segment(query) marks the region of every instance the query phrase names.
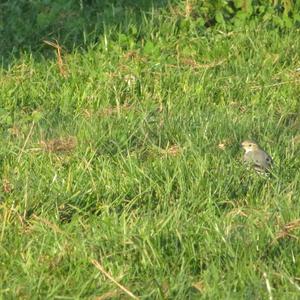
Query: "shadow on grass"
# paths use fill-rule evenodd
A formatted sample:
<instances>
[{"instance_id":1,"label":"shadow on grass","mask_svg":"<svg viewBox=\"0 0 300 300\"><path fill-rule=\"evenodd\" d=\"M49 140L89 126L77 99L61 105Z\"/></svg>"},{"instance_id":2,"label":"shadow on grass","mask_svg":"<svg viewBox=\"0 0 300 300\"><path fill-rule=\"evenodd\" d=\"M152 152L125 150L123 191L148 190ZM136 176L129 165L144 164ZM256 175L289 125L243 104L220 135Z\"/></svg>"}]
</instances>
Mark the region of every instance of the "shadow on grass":
<instances>
[{"instance_id":1,"label":"shadow on grass","mask_svg":"<svg viewBox=\"0 0 300 300\"><path fill-rule=\"evenodd\" d=\"M14 57L19 57L22 52L28 52L32 54L36 57L40 55L45 56L53 55L53 50L44 44L43 40L57 40L60 45L69 50L80 47L84 48L100 40L104 31L110 31L110 28L116 28L125 33L133 27L139 29L144 15L155 13L156 10L166 6L173 1L161 0L62 0L36 0L32 1L22 0L6 0L0 2L0 40L2 43L0 56L3 66L7 66L12 62ZM138 38L142 38L142 31L140 31Z\"/></svg>"}]
</instances>

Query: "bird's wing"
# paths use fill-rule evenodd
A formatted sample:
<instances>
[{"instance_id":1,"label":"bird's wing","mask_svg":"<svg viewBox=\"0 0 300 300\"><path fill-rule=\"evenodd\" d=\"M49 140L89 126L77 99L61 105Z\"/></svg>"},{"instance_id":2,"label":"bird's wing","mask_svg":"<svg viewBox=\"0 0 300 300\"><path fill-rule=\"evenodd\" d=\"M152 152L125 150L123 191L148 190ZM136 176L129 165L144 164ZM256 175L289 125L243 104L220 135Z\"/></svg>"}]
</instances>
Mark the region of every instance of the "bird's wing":
<instances>
[{"instance_id":1,"label":"bird's wing","mask_svg":"<svg viewBox=\"0 0 300 300\"><path fill-rule=\"evenodd\" d=\"M270 168L272 163L272 161L271 157L262 150L258 150L256 151L251 151L247 153L245 153L244 157L244 161L251 164L255 169L257 171L264 171Z\"/></svg>"}]
</instances>

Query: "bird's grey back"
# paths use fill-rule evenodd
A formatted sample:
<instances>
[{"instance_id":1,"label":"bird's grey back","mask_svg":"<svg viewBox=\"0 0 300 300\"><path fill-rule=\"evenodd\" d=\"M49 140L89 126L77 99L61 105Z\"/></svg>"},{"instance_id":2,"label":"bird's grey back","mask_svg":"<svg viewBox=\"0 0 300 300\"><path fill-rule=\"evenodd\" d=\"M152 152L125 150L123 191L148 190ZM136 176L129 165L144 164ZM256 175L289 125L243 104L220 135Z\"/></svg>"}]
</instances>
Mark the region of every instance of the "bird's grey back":
<instances>
[{"instance_id":1,"label":"bird's grey back","mask_svg":"<svg viewBox=\"0 0 300 300\"><path fill-rule=\"evenodd\" d=\"M244 161L247 163L252 164L257 171L264 171L269 170L272 164L272 160L270 156L267 153L260 149L256 150L250 151L244 154Z\"/></svg>"}]
</instances>

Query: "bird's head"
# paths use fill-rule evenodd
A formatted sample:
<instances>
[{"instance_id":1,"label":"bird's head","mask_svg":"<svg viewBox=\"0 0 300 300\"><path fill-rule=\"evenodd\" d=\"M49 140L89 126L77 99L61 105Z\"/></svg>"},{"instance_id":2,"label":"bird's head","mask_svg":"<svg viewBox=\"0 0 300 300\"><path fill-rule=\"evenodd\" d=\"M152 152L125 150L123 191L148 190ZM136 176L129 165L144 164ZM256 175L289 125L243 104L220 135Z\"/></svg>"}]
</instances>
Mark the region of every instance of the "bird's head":
<instances>
[{"instance_id":1,"label":"bird's head","mask_svg":"<svg viewBox=\"0 0 300 300\"><path fill-rule=\"evenodd\" d=\"M250 140L246 140L241 143L241 147L247 152L245 153L252 151L260 149L259 145L255 142Z\"/></svg>"}]
</instances>

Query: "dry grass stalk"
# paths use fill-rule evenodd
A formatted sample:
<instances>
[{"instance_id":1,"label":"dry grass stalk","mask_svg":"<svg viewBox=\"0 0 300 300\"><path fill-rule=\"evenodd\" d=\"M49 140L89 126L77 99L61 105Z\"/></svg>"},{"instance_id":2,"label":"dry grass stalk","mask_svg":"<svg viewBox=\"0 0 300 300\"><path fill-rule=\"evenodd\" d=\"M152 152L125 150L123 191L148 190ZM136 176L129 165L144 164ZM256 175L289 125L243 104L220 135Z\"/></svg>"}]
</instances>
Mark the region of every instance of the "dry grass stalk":
<instances>
[{"instance_id":1,"label":"dry grass stalk","mask_svg":"<svg viewBox=\"0 0 300 300\"><path fill-rule=\"evenodd\" d=\"M99 262L95 260L91 260L92 264L103 274L111 281L116 285L130 297L133 299L137 300L140 299L136 296L125 287L118 282L107 272L105 270Z\"/></svg>"},{"instance_id":2,"label":"dry grass stalk","mask_svg":"<svg viewBox=\"0 0 300 300\"><path fill-rule=\"evenodd\" d=\"M2 181L2 184L3 192L7 194L12 192L13 188L12 184L10 183L8 179L4 178Z\"/></svg>"},{"instance_id":3,"label":"dry grass stalk","mask_svg":"<svg viewBox=\"0 0 300 300\"><path fill-rule=\"evenodd\" d=\"M65 66L63 62L62 55L62 48L58 43L56 40L54 44L53 42L44 40L44 44L45 43L51 46L56 49L57 62L59 69L60 74L64 77L67 77L67 71Z\"/></svg>"},{"instance_id":4,"label":"dry grass stalk","mask_svg":"<svg viewBox=\"0 0 300 300\"><path fill-rule=\"evenodd\" d=\"M225 59L219 61L217 61L210 63L204 64L200 64L193 59L187 58L185 58L181 60L181 62L182 64L187 65L193 68L194 69L211 68L218 66L222 64L227 60Z\"/></svg>"},{"instance_id":5,"label":"dry grass stalk","mask_svg":"<svg viewBox=\"0 0 300 300\"><path fill-rule=\"evenodd\" d=\"M110 291L105 293L102 295L95 298L95 300L106 300L111 299L116 297L120 297L122 293L121 291L115 290L114 291Z\"/></svg>"},{"instance_id":6,"label":"dry grass stalk","mask_svg":"<svg viewBox=\"0 0 300 300\"><path fill-rule=\"evenodd\" d=\"M136 51L131 51L133 50L126 52L124 55L125 60L135 59L133 60L141 62L146 62L147 59ZM121 66L121 68L125 67L126 71L128 68L128 66Z\"/></svg>"},{"instance_id":7,"label":"dry grass stalk","mask_svg":"<svg viewBox=\"0 0 300 300\"><path fill-rule=\"evenodd\" d=\"M124 58L126 59L130 59L134 58L138 56L138 53L135 51L131 51L133 50L129 51L124 54Z\"/></svg>"},{"instance_id":8,"label":"dry grass stalk","mask_svg":"<svg viewBox=\"0 0 300 300\"><path fill-rule=\"evenodd\" d=\"M69 136L69 137L54 139L46 141L41 140L40 145L45 151L52 152L67 152L71 151L76 147L77 143L77 141L75 137Z\"/></svg>"},{"instance_id":9,"label":"dry grass stalk","mask_svg":"<svg viewBox=\"0 0 300 300\"><path fill-rule=\"evenodd\" d=\"M125 110L125 111L133 109L132 105L130 105L126 103L125 104L116 106L113 106L103 109L103 111L99 114L104 115L111 115L120 113L120 112Z\"/></svg>"},{"instance_id":10,"label":"dry grass stalk","mask_svg":"<svg viewBox=\"0 0 300 300\"><path fill-rule=\"evenodd\" d=\"M283 229L277 233L275 240L276 238L276 240L284 238L288 236L291 237L295 237L290 233L300 228L300 219L297 219L293 221L286 224L285 224Z\"/></svg>"},{"instance_id":11,"label":"dry grass stalk","mask_svg":"<svg viewBox=\"0 0 300 300\"><path fill-rule=\"evenodd\" d=\"M49 220L36 216L38 215L33 214L32 217L32 218L41 223L42 223L53 230L53 232L58 233L63 235L65 234L56 224L49 221Z\"/></svg>"},{"instance_id":12,"label":"dry grass stalk","mask_svg":"<svg viewBox=\"0 0 300 300\"><path fill-rule=\"evenodd\" d=\"M89 119L90 118L93 116L93 111L89 109L84 109L82 112L82 114L84 117Z\"/></svg>"},{"instance_id":13,"label":"dry grass stalk","mask_svg":"<svg viewBox=\"0 0 300 300\"><path fill-rule=\"evenodd\" d=\"M254 85L250 87L252 91L253 90L260 90L264 88L270 88L279 86L289 84L295 83L293 84L299 84L300 80L300 79L294 79L292 80L283 81L276 83L267 85L263 86L264 85L258 86L259 85Z\"/></svg>"},{"instance_id":14,"label":"dry grass stalk","mask_svg":"<svg viewBox=\"0 0 300 300\"><path fill-rule=\"evenodd\" d=\"M171 14L171 16L179 16L187 18L190 17L196 17L197 15L194 9L196 4L194 0L185 0L184 7L175 6L173 5L169 5L169 9Z\"/></svg>"},{"instance_id":15,"label":"dry grass stalk","mask_svg":"<svg viewBox=\"0 0 300 300\"><path fill-rule=\"evenodd\" d=\"M232 101L228 104L233 108L237 109L242 113L244 113L246 111L246 107L242 105L239 101Z\"/></svg>"},{"instance_id":16,"label":"dry grass stalk","mask_svg":"<svg viewBox=\"0 0 300 300\"><path fill-rule=\"evenodd\" d=\"M248 217L248 215L240 208L236 208L232 209L231 211L229 211L227 215L229 216L236 217L234 216Z\"/></svg>"},{"instance_id":17,"label":"dry grass stalk","mask_svg":"<svg viewBox=\"0 0 300 300\"><path fill-rule=\"evenodd\" d=\"M192 287L193 287L201 293L203 293L205 289L205 285L203 281L199 281L194 283L193 282Z\"/></svg>"},{"instance_id":18,"label":"dry grass stalk","mask_svg":"<svg viewBox=\"0 0 300 300\"><path fill-rule=\"evenodd\" d=\"M193 10L193 6L191 5L190 0L186 0L185 3L185 15L186 17L190 17L191 14Z\"/></svg>"},{"instance_id":19,"label":"dry grass stalk","mask_svg":"<svg viewBox=\"0 0 300 300\"><path fill-rule=\"evenodd\" d=\"M173 146L168 146L166 149L162 150L162 153L166 155L175 156L176 156L182 153L183 151L183 149L178 145L171 145Z\"/></svg>"},{"instance_id":20,"label":"dry grass stalk","mask_svg":"<svg viewBox=\"0 0 300 300\"><path fill-rule=\"evenodd\" d=\"M237 33L232 31L230 32L224 32L220 30L217 30L218 33L222 34L222 35L227 37L228 36L232 36L237 34Z\"/></svg>"}]
</instances>

